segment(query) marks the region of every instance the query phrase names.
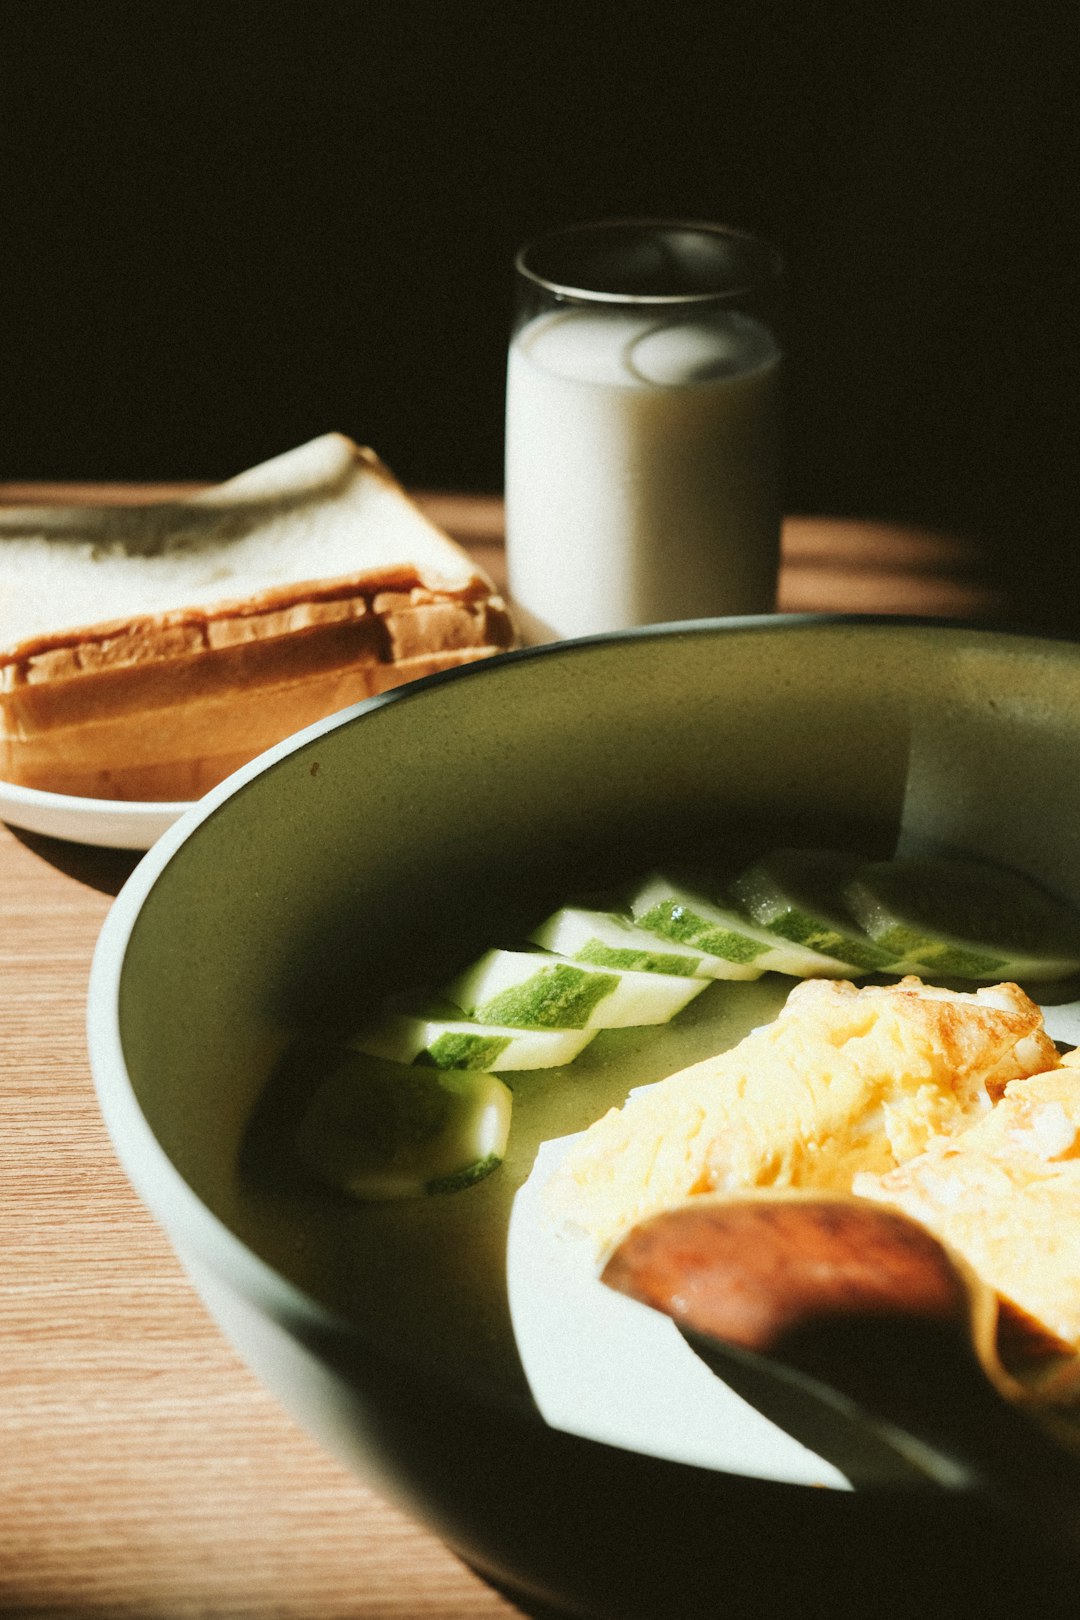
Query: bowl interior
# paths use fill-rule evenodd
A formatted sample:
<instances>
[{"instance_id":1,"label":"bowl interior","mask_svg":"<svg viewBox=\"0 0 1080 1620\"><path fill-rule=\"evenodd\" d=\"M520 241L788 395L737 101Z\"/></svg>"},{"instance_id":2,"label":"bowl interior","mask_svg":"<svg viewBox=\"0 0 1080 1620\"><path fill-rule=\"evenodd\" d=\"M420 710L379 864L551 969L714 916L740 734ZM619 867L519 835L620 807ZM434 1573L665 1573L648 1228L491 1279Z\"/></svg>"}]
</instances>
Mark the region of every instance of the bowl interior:
<instances>
[{"instance_id":1,"label":"bowl interior","mask_svg":"<svg viewBox=\"0 0 1080 1620\"><path fill-rule=\"evenodd\" d=\"M511 1203L543 1139L577 1131L636 1086L731 1043L778 1007L790 985L773 974L749 986L715 985L665 1031L606 1031L571 1068L516 1078L511 1153L501 1170L466 1193L391 1205L355 1205L307 1183L290 1160L292 1127L327 1051L385 992L438 979L573 897L606 890L703 845L748 851L783 842L857 847L874 856L929 842L1008 862L1080 903L1080 825L1073 802L1080 761L1080 648L1016 637L916 625L774 619L665 629L539 650L393 694L273 752L263 768L200 819L158 873L135 918L120 974L119 1029L129 1081L156 1139L201 1201L262 1260L390 1352L528 1409L531 1402L507 1307L504 1248Z\"/></svg>"}]
</instances>

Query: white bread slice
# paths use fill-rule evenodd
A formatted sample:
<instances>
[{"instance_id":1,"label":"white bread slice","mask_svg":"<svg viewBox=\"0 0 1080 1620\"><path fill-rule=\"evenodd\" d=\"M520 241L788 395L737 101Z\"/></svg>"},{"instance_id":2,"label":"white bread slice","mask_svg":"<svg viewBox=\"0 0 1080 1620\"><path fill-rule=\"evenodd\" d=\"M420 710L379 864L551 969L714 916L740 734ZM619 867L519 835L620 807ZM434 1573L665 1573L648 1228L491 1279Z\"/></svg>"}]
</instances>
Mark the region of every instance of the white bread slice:
<instances>
[{"instance_id":1,"label":"white bread slice","mask_svg":"<svg viewBox=\"0 0 1080 1620\"><path fill-rule=\"evenodd\" d=\"M378 457L338 434L329 434L189 499L136 506L0 509L0 778L27 786L94 797L172 800L194 798L263 748L345 705L425 674L491 655L513 644L512 623L489 577L410 500Z\"/></svg>"}]
</instances>

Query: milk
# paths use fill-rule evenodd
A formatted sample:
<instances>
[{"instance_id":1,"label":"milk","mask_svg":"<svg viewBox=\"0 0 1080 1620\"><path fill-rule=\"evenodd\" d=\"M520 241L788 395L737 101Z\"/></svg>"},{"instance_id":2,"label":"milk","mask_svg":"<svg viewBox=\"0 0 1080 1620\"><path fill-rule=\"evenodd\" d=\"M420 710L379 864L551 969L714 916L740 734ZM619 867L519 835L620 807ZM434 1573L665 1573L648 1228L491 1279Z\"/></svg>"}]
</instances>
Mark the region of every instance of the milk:
<instances>
[{"instance_id":1,"label":"milk","mask_svg":"<svg viewBox=\"0 0 1080 1620\"><path fill-rule=\"evenodd\" d=\"M768 329L750 315L711 307L669 314L613 306L567 306L534 317L514 336L509 355L506 436L507 551L510 589L529 640L563 638L675 619L769 611L775 604L779 541L779 349Z\"/></svg>"}]
</instances>

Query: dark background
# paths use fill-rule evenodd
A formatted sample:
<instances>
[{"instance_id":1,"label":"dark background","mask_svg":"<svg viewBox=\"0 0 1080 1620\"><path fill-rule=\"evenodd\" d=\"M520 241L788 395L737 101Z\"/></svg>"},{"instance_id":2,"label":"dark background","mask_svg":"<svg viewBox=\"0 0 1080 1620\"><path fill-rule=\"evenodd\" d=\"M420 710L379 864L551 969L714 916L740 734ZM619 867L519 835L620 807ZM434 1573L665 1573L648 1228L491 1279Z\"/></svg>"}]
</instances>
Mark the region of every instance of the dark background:
<instances>
[{"instance_id":1,"label":"dark background","mask_svg":"<svg viewBox=\"0 0 1080 1620\"><path fill-rule=\"evenodd\" d=\"M501 485L503 372L515 247L542 229L598 216L663 214L744 224L774 238L788 263L789 510L903 518L972 535L1027 605L1051 599L1067 618L1075 585L1078 336L1076 140L1080 25L1073 5L800 0L534 3L515 0L0 0L0 479L219 478L333 427L375 446L408 486L496 491Z\"/></svg>"}]
</instances>

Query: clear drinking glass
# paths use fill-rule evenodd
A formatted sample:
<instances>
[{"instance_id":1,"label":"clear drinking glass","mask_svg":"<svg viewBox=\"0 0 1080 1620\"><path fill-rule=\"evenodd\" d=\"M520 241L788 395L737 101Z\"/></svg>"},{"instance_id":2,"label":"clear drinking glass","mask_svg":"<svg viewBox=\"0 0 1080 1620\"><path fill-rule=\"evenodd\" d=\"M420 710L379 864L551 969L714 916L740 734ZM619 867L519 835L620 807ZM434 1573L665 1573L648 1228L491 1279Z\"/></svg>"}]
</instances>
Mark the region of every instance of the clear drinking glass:
<instances>
[{"instance_id":1,"label":"clear drinking glass","mask_svg":"<svg viewBox=\"0 0 1080 1620\"><path fill-rule=\"evenodd\" d=\"M560 230L523 247L516 259L517 310L508 363L506 438L506 509L509 586L526 640L544 641L688 618L761 613L775 608L781 515L779 265L777 253L752 235L717 225L666 221L611 221Z\"/></svg>"}]
</instances>

